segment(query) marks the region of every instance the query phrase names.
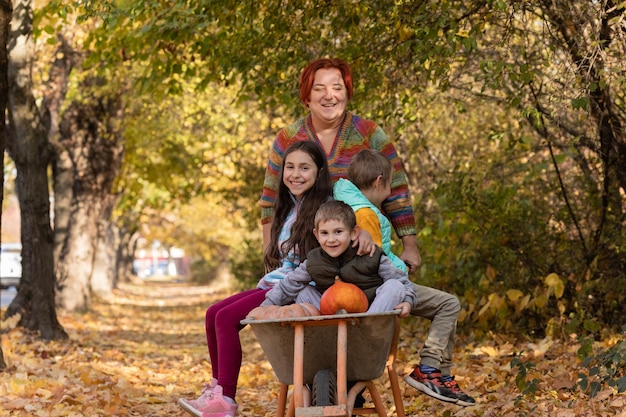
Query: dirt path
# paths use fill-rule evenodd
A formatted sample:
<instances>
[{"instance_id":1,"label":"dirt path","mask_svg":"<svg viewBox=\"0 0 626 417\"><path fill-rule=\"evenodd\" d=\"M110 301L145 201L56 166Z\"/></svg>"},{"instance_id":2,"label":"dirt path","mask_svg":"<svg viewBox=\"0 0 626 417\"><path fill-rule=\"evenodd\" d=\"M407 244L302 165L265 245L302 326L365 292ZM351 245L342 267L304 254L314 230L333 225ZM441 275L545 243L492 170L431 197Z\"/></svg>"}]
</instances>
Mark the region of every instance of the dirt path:
<instances>
[{"instance_id":1,"label":"dirt path","mask_svg":"<svg viewBox=\"0 0 626 417\"><path fill-rule=\"evenodd\" d=\"M209 288L162 282L148 282L121 286L112 302L95 304L92 312L86 315L61 315L59 319L70 336L70 341L45 344L17 328L2 336L2 345L9 367L0 377L0 416L187 416L175 403L179 397L195 397L210 378L210 371L204 333L204 314L208 305L229 295ZM495 335L493 339L477 344L459 340L454 371L462 388L477 398L477 406L465 408L433 400L401 382L406 415L451 416L624 416L625 397L609 388L592 400L575 388L579 364L575 355L577 347L546 340L517 346ZM279 387L272 370L250 328L240 332L245 352L237 397L241 417L275 416ZM404 322L398 354L398 372L402 379L417 360L426 322L413 319ZM516 402L520 393L514 382L519 370L510 368L513 353L528 352L527 361L535 366L529 370L528 380L537 379L537 394ZM384 377L379 381L386 386L388 380ZM389 407L393 404L385 394Z\"/></svg>"}]
</instances>

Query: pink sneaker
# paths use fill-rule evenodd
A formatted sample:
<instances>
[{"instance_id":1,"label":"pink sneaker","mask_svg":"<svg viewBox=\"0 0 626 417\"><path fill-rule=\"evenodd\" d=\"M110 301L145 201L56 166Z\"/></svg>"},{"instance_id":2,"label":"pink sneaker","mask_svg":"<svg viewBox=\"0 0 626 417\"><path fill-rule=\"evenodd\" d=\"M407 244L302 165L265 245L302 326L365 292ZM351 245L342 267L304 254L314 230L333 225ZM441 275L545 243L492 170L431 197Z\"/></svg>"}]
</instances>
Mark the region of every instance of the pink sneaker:
<instances>
[{"instance_id":1,"label":"pink sneaker","mask_svg":"<svg viewBox=\"0 0 626 417\"><path fill-rule=\"evenodd\" d=\"M202 390L201 395L198 399L194 400L186 400L182 398L178 399L178 404L186 410L200 417L202 412L196 413L197 409L207 402L212 397L212 393L218 382L214 377L209 384L205 384Z\"/></svg>"},{"instance_id":2,"label":"pink sneaker","mask_svg":"<svg viewBox=\"0 0 626 417\"><path fill-rule=\"evenodd\" d=\"M217 385L215 387L203 390L202 396L195 400L178 399L178 404L184 409L190 413L198 417L236 417L237 405L230 402L223 396L223 391L221 386Z\"/></svg>"}]
</instances>

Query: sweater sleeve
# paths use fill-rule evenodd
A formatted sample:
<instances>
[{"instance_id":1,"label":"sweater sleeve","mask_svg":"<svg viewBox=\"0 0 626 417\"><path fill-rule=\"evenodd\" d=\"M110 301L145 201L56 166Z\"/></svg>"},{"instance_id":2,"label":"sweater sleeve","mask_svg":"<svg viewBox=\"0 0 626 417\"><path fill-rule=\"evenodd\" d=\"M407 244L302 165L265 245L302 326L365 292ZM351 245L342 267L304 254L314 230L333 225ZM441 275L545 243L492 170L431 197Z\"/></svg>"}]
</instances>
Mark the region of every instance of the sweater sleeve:
<instances>
[{"instance_id":1,"label":"sweater sleeve","mask_svg":"<svg viewBox=\"0 0 626 417\"><path fill-rule=\"evenodd\" d=\"M384 282L390 279L399 279L405 288L405 295L403 301L409 303L415 309L418 300L414 285L408 278L407 273L395 267L391 261L386 255L382 255L378 273Z\"/></svg>"},{"instance_id":2,"label":"sweater sleeve","mask_svg":"<svg viewBox=\"0 0 626 417\"><path fill-rule=\"evenodd\" d=\"M306 260L300 264L296 270L286 275L286 277L274 285L271 290L266 293L266 300L260 305L285 305L292 304L295 300L299 292L307 286L311 280L310 276L307 271Z\"/></svg>"},{"instance_id":3,"label":"sweater sleeve","mask_svg":"<svg viewBox=\"0 0 626 417\"><path fill-rule=\"evenodd\" d=\"M382 248L382 236L380 223L378 217L374 211L368 208L361 208L355 212L357 223L360 229L367 231L371 236L374 242L378 247Z\"/></svg>"}]
</instances>

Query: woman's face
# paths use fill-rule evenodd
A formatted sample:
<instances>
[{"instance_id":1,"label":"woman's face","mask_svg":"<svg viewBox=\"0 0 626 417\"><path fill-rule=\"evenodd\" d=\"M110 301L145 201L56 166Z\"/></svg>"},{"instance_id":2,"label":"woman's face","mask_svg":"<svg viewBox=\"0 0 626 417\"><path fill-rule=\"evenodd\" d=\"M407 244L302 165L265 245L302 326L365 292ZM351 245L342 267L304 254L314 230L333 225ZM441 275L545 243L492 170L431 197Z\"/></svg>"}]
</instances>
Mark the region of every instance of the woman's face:
<instances>
[{"instance_id":1,"label":"woman's face","mask_svg":"<svg viewBox=\"0 0 626 417\"><path fill-rule=\"evenodd\" d=\"M314 122L329 123L337 122L342 120L348 103L347 90L340 71L334 67L329 69L320 69L316 71L313 84L308 103Z\"/></svg>"},{"instance_id":2,"label":"woman's face","mask_svg":"<svg viewBox=\"0 0 626 417\"><path fill-rule=\"evenodd\" d=\"M309 154L301 150L295 150L286 156L284 163L283 174L283 182L298 201L310 189L314 186L317 178L318 172L317 166Z\"/></svg>"}]
</instances>

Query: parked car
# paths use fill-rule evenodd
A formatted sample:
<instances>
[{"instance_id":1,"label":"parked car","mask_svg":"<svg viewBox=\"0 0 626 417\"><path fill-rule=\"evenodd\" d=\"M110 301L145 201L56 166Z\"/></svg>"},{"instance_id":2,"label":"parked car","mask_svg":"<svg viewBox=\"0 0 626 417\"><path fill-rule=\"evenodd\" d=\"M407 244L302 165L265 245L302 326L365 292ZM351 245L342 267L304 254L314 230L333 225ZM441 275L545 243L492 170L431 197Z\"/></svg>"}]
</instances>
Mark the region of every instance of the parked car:
<instances>
[{"instance_id":1,"label":"parked car","mask_svg":"<svg viewBox=\"0 0 626 417\"><path fill-rule=\"evenodd\" d=\"M4 289L12 286L17 287L19 284L22 274L22 260L21 255L22 247L20 243L1 243L0 262L0 287Z\"/></svg>"}]
</instances>

